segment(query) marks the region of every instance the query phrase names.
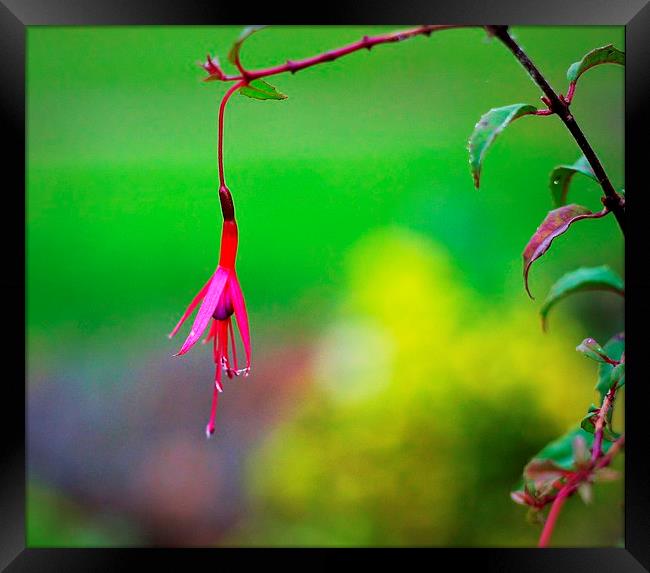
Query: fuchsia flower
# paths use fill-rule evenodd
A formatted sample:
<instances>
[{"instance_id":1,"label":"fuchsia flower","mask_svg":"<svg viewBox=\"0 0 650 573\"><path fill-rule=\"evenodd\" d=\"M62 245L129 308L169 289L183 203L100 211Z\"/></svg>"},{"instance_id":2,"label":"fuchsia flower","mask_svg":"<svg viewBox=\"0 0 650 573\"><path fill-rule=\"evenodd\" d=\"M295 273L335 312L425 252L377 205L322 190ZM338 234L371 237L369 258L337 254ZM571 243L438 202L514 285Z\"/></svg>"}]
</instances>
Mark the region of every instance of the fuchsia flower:
<instances>
[{"instance_id":1,"label":"fuchsia flower","mask_svg":"<svg viewBox=\"0 0 650 573\"><path fill-rule=\"evenodd\" d=\"M176 326L170 334L170 338L174 336L199 303L201 303L188 336L176 356L185 354L201 337L210 322L210 328L204 344L213 339L213 356L216 367L210 420L206 427L206 434L209 438L215 431L215 419L219 392L223 391L222 383L222 370L230 378L242 374L246 376L250 372L251 351L249 327L244 298L235 270L235 263L238 240L237 226L235 220L225 220L222 233L220 259L216 271L194 298ZM246 355L246 368L238 369L236 349L232 319L234 313ZM229 338L231 346L229 354Z\"/></svg>"}]
</instances>

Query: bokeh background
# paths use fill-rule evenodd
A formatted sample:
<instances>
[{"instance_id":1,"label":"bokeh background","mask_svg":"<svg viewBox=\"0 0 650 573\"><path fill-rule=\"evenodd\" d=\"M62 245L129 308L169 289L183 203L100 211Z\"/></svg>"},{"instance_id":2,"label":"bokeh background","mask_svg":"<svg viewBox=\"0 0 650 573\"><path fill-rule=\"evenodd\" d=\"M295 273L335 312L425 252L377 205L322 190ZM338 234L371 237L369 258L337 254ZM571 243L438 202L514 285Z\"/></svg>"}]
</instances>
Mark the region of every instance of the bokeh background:
<instances>
[{"instance_id":1,"label":"bokeh background","mask_svg":"<svg viewBox=\"0 0 650 573\"><path fill-rule=\"evenodd\" d=\"M535 546L540 530L509 497L526 461L545 444L580 420L592 400L597 368L573 350L589 334L603 343L623 326L623 304L610 294L580 294L557 308L544 335L538 317L540 301L554 280L576 266L608 264L622 273L623 245L613 217L577 224L530 272L535 302L526 297L521 278L521 251L551 205L548 181L552 167L578 159L577 147L557 118L528 117L507 128L487 155L480 192L473 189L465 145L474 125L488 108L519 102L539 103L539 91L507 50L479 29L453 30L356 53L336 62L271 80L290 99L263 102L235 96L228 107L224 158L241 230L238 270L247 301L253 337L252 376L228 382L221 398L215 437L206 441L204 430L210 407L213 366L209 350L199 345L183 358L172 358L183 339L168 341L167 333L217 264L220 229L216 164L216 119L223 83L201 83L206 52L225 57L239 27L29 27L28 34L27 351L28 382L28 546L176 546L325 545ZM617 187L623 187L623 70L605 65L582 77L572 109ZM623 27L519 27L512 31L553 85L564 91L566 68L589 50L611 42L623 49ZM252 69L305 57L392 27L272 27L248 39L242 54ZM554 536L554 545L607 546L622 544L623 486L621 481L597 486L591 508L574 498L566 505ZM576 176L571 193L573 201L598 209L600 192L594 182Z\"/></svg>"}]
</instances>

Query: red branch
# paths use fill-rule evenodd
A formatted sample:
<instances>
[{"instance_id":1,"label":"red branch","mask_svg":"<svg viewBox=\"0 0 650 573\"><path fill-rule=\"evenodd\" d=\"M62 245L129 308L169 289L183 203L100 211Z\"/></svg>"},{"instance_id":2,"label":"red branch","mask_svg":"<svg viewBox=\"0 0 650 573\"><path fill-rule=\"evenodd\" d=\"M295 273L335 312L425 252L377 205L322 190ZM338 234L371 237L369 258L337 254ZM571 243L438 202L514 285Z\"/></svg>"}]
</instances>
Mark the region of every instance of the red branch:
<instances>
[{"instance_id":1,"label":"red branch","mask_svg":"<svg viewBox=\"0 0 650 573\"><path fill-rule=\"evenodd\" d=\"M251 71L245 70L238 65L241 75L223 75L220 79L224 81L243 81L247 83L253 80L288 72L292 73L323 63L333 61L341 57L363 49L370 49L377 45L402 41L420 35L428 36L434 32L448 29L466 27L461 25L424 25L412 29L375 36L365 36L359 41L306 59L294 61L288 61L284 64L272 67Z\"/></svg>"}]
</instances>

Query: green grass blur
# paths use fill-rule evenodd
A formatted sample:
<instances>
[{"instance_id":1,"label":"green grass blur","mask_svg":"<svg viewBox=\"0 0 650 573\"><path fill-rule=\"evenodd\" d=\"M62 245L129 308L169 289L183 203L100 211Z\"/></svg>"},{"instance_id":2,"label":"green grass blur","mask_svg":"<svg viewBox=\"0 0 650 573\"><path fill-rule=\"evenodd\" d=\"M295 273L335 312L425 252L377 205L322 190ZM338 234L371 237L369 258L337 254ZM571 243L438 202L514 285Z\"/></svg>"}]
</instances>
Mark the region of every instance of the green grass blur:
<instances>
[{"instance_id":1,"label":"green grass blur","mask_svg":"<svg viewBox=\"0 0 650 573\"><path fill-rule=\"evenodd\" d=\"M220 227L216 164L216 118L224 84L202 82L205 53L217 54L223 62L238 27L29 27L28 32L27 307L29 430L28 542L30 546L193 545L405 545L532 546L540 533L508 496L529 456L582 417L593 398L596 369L572 350L587 335L603 341L623 327L622 304L607 294L579 295L554 309L547 335L538 327L539 300L557 277L578 266L608 264L622 273L623 244L613 217L576 224L530 272L535 302L525 297L521 277L521 250L552 205L547 181L554 166L578 159L577 147L557 118L525 117L506 129L486 155L480 192L473 188L465 145L475 123L489 108L520 102L540 104L538 89L508 52L479 29L453 30L361 52L296 74L268 79L289 99L263 102L235 96L228 105L225 134L226 176L234 197L241 235L238 268L251 319L254 359L252 376L227 387L222 396L215 440L206 442L202 433L210 401L211 353L197 346L186 360L171 358L180 343L165 336L217 263ZM572 110L618 189L623 186L623 70L603 65L581 77ZM589 50L609 43L624 48L622 27L516 27L515 36L555 88L566 90L565 69ZM249 38L241 54L251 69L305 57L392 27L272 27ZM555 545L616 545L622 538L622 482L600 485L591 509L572 498L554 536ZM571 200L598 209L600 192L592 180L574 178Z\"/></svg>"}]
</instances>

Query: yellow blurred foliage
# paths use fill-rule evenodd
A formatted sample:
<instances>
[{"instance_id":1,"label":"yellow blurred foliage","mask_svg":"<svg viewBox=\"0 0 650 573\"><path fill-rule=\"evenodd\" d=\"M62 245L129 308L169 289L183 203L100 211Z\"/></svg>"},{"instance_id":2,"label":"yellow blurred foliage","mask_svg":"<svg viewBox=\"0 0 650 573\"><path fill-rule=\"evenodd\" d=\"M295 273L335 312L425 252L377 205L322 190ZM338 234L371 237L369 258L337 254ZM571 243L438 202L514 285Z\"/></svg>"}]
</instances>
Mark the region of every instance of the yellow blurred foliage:
<instances>
[{"instance_id":1,"label":"yellow blurred foliage","mask_svg":"<svg viewBox=\"0 0 650 573\"><path fill-rule=\"evenodd\" d=\"M592 397L596 367L573 350L578 342L568 326L546 334L542 332L535 304L523 297L500 309L475 294L460 280L444 250L426 238L398 228L378 231L355 246L348 255L349 281L337 315L324 328L313 364L309 394L291 418L272 433L250 464L250 488L257 507L255 525L248 524L245 537L249 543L294 545L456 545L490 539L484 528L503 520L515 519L520 532L502 543L525 544L535 538L520 512L513 511L508 493L529 457L544 443L579 422Z\"/></svg>"}]
</instances>

